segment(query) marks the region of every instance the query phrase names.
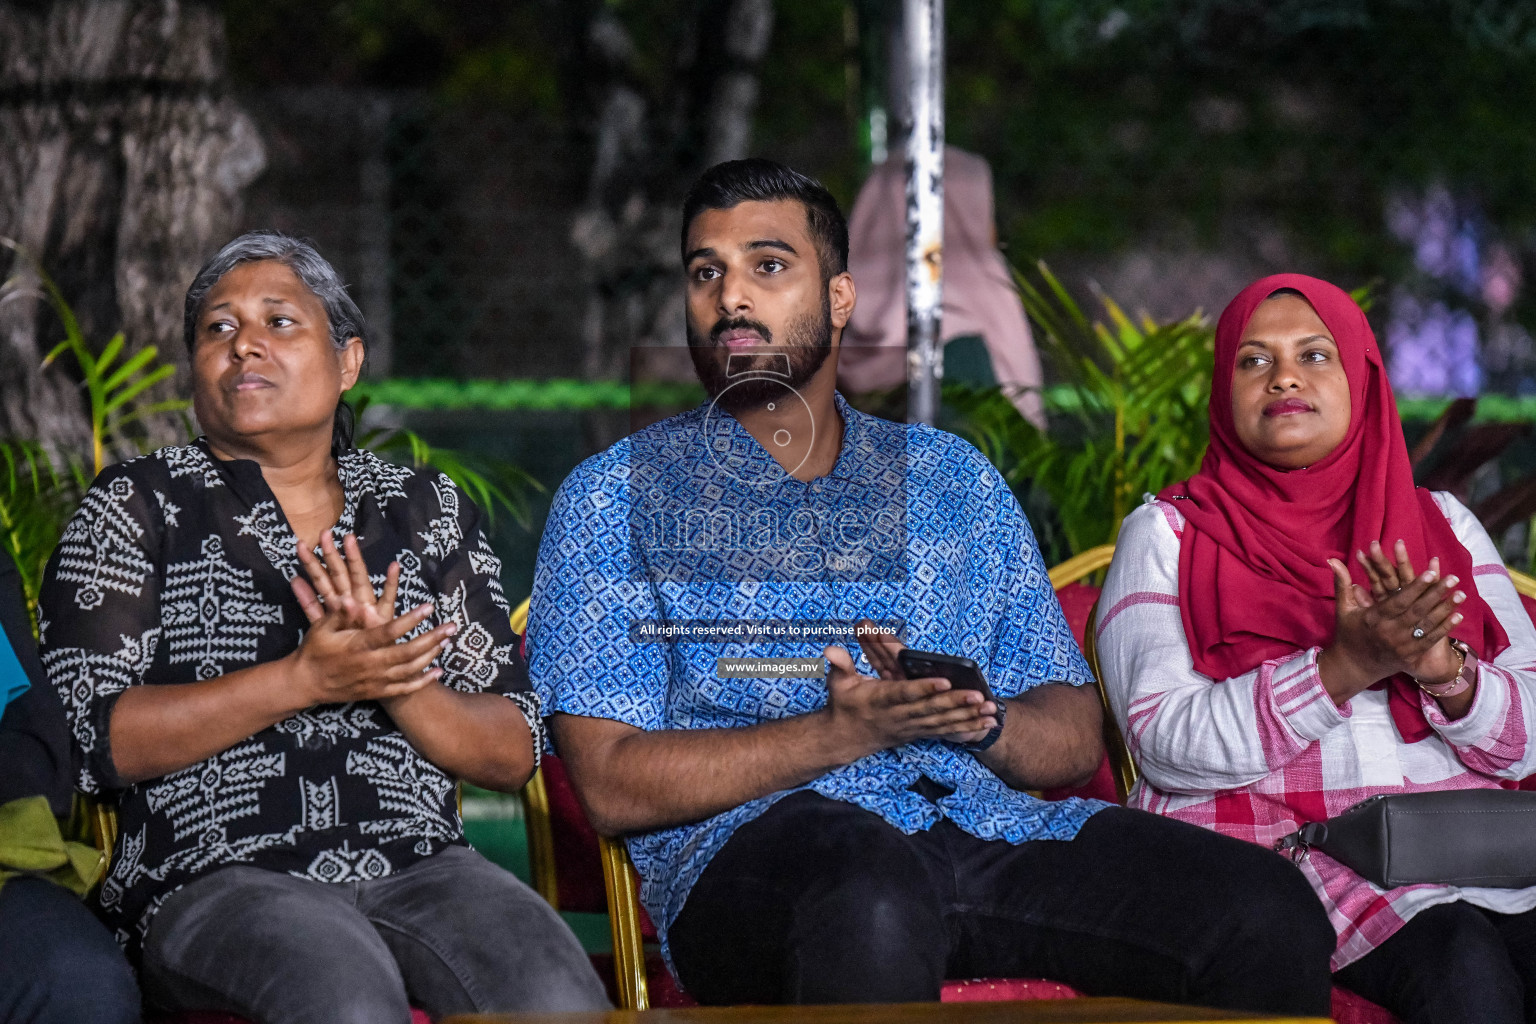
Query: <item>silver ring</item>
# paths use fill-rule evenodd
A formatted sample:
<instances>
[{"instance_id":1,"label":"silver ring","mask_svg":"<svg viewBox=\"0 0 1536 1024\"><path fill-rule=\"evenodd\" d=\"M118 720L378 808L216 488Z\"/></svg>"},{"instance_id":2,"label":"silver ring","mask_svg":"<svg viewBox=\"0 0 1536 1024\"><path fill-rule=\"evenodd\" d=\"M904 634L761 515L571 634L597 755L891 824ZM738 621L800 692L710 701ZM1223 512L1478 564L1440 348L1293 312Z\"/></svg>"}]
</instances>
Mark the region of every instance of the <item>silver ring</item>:
<instances>
[{"instance_id":1,"label":"silver ring","mask_svg":"<svg viewBox=\"0 0 1536 1024\"><path fill-rule=\"evenodd\" d=\"M1421 639L1426 635L1426 631L1421 627L1415 627L1412 633L1413 638L1417 639Z\"/></svg>"}]
</instances>

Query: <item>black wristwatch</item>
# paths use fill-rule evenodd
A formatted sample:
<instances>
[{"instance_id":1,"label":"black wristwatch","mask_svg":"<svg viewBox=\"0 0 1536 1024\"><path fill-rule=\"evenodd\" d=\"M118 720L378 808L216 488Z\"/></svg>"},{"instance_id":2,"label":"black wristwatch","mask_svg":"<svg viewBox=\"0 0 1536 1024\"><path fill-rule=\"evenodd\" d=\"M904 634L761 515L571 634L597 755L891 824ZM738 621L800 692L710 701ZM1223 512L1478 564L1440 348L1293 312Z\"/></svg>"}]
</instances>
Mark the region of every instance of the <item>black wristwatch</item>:
<instances>
[{"instance_id":1,"label":"black wristwatch","mask_svg":"<svg viewBox=\"0 0 1536 1024\"><path fill-rule=\"evenodd\" d=\"M1006 702L1000 698L995 700L996 710L994 716L997 724L981 739L972 743L960 744L961 748L973 752L981 752L987 750L996 743L1000 736L1004 727L1006 715Z\"/></svg>"}]
</instances>

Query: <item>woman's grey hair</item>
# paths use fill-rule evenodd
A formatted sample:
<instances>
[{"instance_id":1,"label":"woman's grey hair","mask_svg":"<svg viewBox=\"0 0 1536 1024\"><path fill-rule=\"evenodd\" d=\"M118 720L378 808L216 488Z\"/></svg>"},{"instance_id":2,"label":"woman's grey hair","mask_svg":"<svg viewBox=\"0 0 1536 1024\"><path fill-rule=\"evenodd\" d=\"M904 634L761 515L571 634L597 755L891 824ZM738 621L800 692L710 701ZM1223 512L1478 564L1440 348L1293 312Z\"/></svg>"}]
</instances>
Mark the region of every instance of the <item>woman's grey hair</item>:
<instances>
[{"instance_id":1,"label":"woman's grey hair","mask_svg":"<svg viewBox=\"0 0 1536 1024\"><path fill-rule=\"evenodd\" d=\"M336 349L343 349L352 337L361 338L366 356L368 337L366 321L335 268L306 240L269 230L247 232L228 243L200 269L188 288L184 309L184 338L189 354L194 348L198 322L208 295L224 276L241 264L270 260L284 264L319 299L327 317L330 338ZM333 433L332 450L337 454L353 447L355 420L350 406L342 400L338 405Z\"/></svg>"}]
</instances>

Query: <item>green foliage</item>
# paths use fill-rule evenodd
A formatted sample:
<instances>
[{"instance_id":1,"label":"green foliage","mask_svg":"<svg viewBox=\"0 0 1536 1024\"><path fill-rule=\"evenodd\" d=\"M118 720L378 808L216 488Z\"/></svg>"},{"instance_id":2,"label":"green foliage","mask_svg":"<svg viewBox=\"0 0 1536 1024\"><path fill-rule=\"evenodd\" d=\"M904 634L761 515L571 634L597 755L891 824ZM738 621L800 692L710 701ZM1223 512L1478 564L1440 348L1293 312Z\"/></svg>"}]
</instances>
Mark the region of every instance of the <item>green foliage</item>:
<instances>
[{"instance_id":1,"label":"green foliage","mask_svg":"<svg viewBox=\"0 0 1536 1024\"><path fill-rule=\"evenodd\" d=\"M532 529L530 498L533 493L545 493L544 486L520 467L503 460L484 459L462 451L431 446L414 431L400 427L377 427L364 432L356 444L383 457L418 469L430 467L446 475L484 511L489 525L494 525L498 509L507 511L524 530ZM365 397L356 404L356 414L360 418L370 401Z\"/></svg>"},{"instance_id":2,"label":"green foliage","mask_svg":"<svg viewBox=\"0 0 1536 1024\"><path fill-rule=\"evenodd\" d=\"M1131 319L1109 296L1099 295L1105 319L1092 322L1042 261L1035 280L1016 274L1025 307L1039 328L1036 341L1046 362L1064 385L1050 392L1051 427L1044 432L1023 419L1001 391L947 387L944 401L960 415L959 431L984 451L1014 488L1027 496L1038 490L1047 496L1071 554L1114 540L1121 521L1146 492L1155 492L1194 473L1208 441L1207 410L1215 332L1199 312L1173 324Z\"/></svg>"},{"instance_id":3,"label":"green foliage","mask_svg":"<svg viewBox=\"0 0 1536 1024\"><path fill-rule=\"evenodd\" d=\"M1003 0L992 4L949 4L948 124L952 143L984 154L994 165L999 235L1021 258L1045 255L1063 269L1130 248L1251 253L1261 267L1306 266L1325 278L1402 280L1410 271L1413 252L1392 235L1382 211L1389 196L1443 182L1455 195L1474 196L1484 217L1480 230L1519 249L1529 279L1536 225L1536 180L1526 171L1536 156L1528 113L1536 99L1536 7L1522 0ZM1529 328L1536 323L1536 298L1528 288L1513 312Z\"/></svg>"},{"instance_id":4,"label":"green foliage","mask_svg":"<svg viewBox=\"0 0 1536 1024\"><path fill-rule=\"evenodd\" d=\"M57 465L40 446L31 441L0 441L0 546L18 567L27 608L35 608L47 559L56 545L67 521L88 486L90 475L77 459L62 460L63 466Z\"/></svg>"},{"instance_id":5,"label":"green foliage","mask_svg":"<svg viewBox=\"0 0 1536 1024\"><path fill-rule=\"evenodd\" d=\"M147 430L150 418L184 411L189 404L181 400L152 400L151 388L174 376L175 366L161 361L153 345L124 358L125 337L118 332L98 353L88 344L78 320L52 279L26 250L11 239L0 237L0 246L16 251L28 273L18 273L0 285L0 302L40 297L46 300L64 329L65 337L50 350L42 366L48 367L65 354L72 356L78 368L93 443L88 464L73 453L51 453L31 439L0 439L0 547L17 565L29 609L34 607L46 562L90 482L117 453L146 451L149 445Z\"/></svg>"},{"instance_id":6,"label":"green foliage","mask_svg":"<svg viewBox=\"0 0 1536 1024\"><path fill-rule=\"evenodd\" d=\"M158 361L157 346L147 346L119 364L125 345L125 335L116 333L99 354L92 354L71 314L66 321L67 336L44 359L45 368L66 351L73 355L80 369L88 399L93 441L93 469L98 474L105 466L105 445L108 438L127 439L134 428L142 427L149 416L185 410L190 404L184 400L169 400L145 404L139 401L140 396L157 384L174 376L175 366ZM50 295L54 297L56 307L67 310L50 285ZM132 439L141 446L145 443L141 434Z\"/></svg>"},{"instance_id":7,"label":"green foliage","mask_svg":"<svg viewBox=\"0 0 1536 1024\"><path fill-rule=\"evenodd\" d=\"M49 275L26 249L9 238L0 237L0 245L15 251L37 281L37 289L19 273L0 286L0 303L41 291L64 328L65 338L51 349L41 365L46 368L65 353L72 355L79 369L82 389L85 393L92 438L92 476L105 469L108 446L141 452L147 450L148 440L145 429L152 417L183 412L191 404L184 400L148 401L151 388L175 375L175 365L159 360L157 346L149 345L123 360L125 336L119 331L99 353L93 352L73 311Z\"/></svg>"},{"instance_id":8,"label":"green foliage","mask_svg":"<svg viewBox=\"0 0 1536 1024\"><path fill-rule=\"evenodd\" d=\"M220 8L226 22L231 75L242 84L259 86L324 84L404 90L425 90L451 102L475 104L556 123L575 83L561 81L560 59L582 39L577 29L594 5L592 0L528 3L483 3L472 0L358 0L319 4L304 0L221 0ZM302 47L272 47L268 41L277 37L306 39Z\"/></svg>"},{"instance_id":9,"label":"green foliage","mask_svg":"<svg viewBox=\"0 0 1536 1024\"><path fill-rule=\"evenodd\" d=\"M360 381L351 394L370 401L400 409L432 410L465 409L534 411L629 410L645 407L670 408L691 406L705 400L705 392L698 382L597 380L551 378L468 379L395 377L385 379Z\"/></svg>"}]
</instances>

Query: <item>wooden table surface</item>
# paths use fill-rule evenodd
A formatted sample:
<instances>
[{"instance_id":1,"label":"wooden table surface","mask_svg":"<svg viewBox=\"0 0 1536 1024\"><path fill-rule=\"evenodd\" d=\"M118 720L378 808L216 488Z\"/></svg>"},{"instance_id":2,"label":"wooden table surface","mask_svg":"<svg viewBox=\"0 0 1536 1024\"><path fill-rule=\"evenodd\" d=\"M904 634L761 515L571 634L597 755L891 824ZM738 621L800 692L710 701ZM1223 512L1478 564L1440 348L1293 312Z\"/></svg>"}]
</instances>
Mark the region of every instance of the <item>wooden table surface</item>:
<instances>
[{"instance_id":1,"label":"wooden table surface","mask_svg":"<svg viewBox=\"0 0 1536 1024\"><path fill-rule=\"evenodd\" d=\"M812 1024L1013 1024L1165 1024L1223 1022L1234 1024L1330 1024L1326 1018L1271 1016L1115 998L1078 998L1074 999L1016 1002L977 1002L815 1006L750 1006L571 1013L477 1014L448 1017L440 1024L729 1024L805 1022Z\"/></svg>"}]
</instances>

